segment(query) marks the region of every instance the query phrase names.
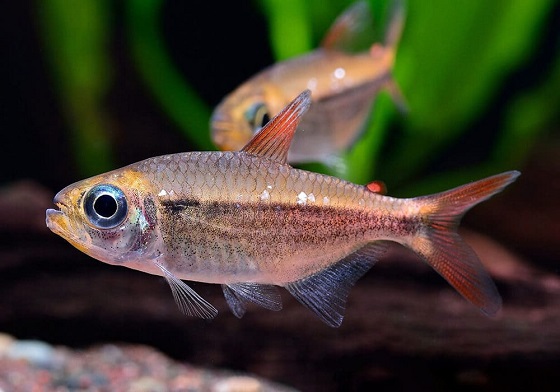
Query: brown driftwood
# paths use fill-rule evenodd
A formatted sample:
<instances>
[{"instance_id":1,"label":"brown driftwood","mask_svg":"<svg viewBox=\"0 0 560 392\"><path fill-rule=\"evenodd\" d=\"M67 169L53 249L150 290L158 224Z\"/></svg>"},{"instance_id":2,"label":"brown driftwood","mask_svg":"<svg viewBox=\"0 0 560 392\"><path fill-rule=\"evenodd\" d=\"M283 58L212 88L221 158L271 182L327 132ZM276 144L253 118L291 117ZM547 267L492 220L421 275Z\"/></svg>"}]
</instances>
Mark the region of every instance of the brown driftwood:
<instances>
[{"instance_id":1,"label":"brown driftwood","mask_svg":"<svg viewBox=\"0 0 560 392\"><path fill-rule=\"evenodd\" d=\"M466 229L462 234L475 249L493 276L503 297L504 307L496 319L487 319L457 294L432 270L403 248L395 247L351 291L345 319L340 329L329 328L283 291L284 309L276 313L252 306L242 320L237 319L228 310L218 286L195 283L191 286L219 309L219 316L211 321L187 318L178 311L168 287L162 278L103 264L85 256L32 220L4 220L0 251L0 330L21 338L38 338L53 344L84 346L108 342L125 342L151 345L175 358L199 365L245 371L305 390L363 389L367 387L394 387L402 389L447 389L458 386L474 386L488 390L524 387L546 389L560 384L560 278L551 267L560 235L557 224L559 215L555 205L525 201L535 183L522 177L514 189L473 211L467 222L487 233L494 233L512 248L520 249L525 256L516 255L487 236ZM35 196L0 197L0 210L21 208L13 200L27 199L25 213L43 209L51 196L35 197L49 194L27 184L16 188L17 192L30 191ZM541 228L528 210L542 211L547 207L556 226ZM539 230L548 236L534 248L519 234L523 232L534 242Z\"/></svg>"}]
</instances>

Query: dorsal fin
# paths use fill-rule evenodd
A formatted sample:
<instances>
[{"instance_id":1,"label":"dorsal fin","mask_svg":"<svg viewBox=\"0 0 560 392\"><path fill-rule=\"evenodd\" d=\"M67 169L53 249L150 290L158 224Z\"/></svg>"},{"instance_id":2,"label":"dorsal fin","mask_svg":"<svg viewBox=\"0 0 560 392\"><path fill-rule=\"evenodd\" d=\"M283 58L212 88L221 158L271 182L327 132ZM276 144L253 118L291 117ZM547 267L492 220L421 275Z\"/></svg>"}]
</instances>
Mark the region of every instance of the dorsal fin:
<instances>
[{"instance_id":1,"label":"dorsal fin","mask_svg":"<svg viewBox=\"0 0 560 392\"><path fill-rule=\"evenodd\" d=\"M389 22L385 32L384 46L391 48L395 51L398 44L400 40L404 27L406 16L406 11L405 7L404 0L392 0L392 4L390 5L389 16Z\"/></svg>"},{"instance_id":2,"label":"dorsal fin","mask_svg":"<svg viewBox=\"0 0 560 392\"><path fill-rule=\"evenodd\" d=\"M383 195L386 195L387 191L387 189L385 183L381 181L376 180L367 184L366 187L371 192Z\"/></svg>"},{"instance_id":3,"label":"dorsal fin","mask_svg":"<svg viewBox=\"0 0 560 392\"><path fill-rule=\"evenodd\" d=\"M361 40L364 36L368 36L369 42L373 38L372 23L373 20L369 6L366 1L360 1L353 4L348 8L336 19L327 32L320 45L321 48L329 50L351 51L352 47L356 46L356 42Z\"/></svg>"},{"instance_id":4,"label":"dorsal fin","mask_svg":"<svg viewBox=\"0 0 560 392\"><path fill-rule=\"evenodd\" d=\"M311 104L311 94L310 90L305 90L268 123L263 128L262 130L255 135L241 151L251 154L257 155L268 158L281 163L286 163L289 148L295 132L301 117Z\"/></svg>"}]
</instances>

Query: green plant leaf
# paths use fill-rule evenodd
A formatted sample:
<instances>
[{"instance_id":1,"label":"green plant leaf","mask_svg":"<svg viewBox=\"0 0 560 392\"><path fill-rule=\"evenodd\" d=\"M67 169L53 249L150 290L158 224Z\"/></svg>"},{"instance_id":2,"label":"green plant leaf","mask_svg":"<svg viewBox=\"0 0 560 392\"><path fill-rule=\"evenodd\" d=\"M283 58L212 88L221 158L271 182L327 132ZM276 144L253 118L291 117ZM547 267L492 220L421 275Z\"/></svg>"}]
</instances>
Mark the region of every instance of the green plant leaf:
<instances>
[{"instance_id":1,"label":"green plant leaf","mask_svg":"<svg viewBox=\"0 0 560 392\"><path fill-rule=\"evenodd\" d=\"M449 144L467 130L474 120L488 104L507 76L529 56L538 37L542 23L553 2L548 0L529 2L517 0L487 2L482 0L451 2L444 0L435 0L429 3L410 1L406 28L397 59L396 74L402 86L411 110L404 124L402 137L386 167L387 172L396 175L396 182L402 182L423 168Z\"/></svg>"},{"instance_id":2,"label":"green plant leaf","mask_svg":"<svg viewBox=\"0 0 560 392\"><path fill-rule=\"evenodd\" d=\"M105 0L83 0L78 3L74 3L63 0L44 0L38 2L39 18L47 56L50 63L62 110L71 131L70 138L78 169L81 175L88 176L114 168L111 139L111 128L112 121L109 114L104 110L104 100L112 82L112 66L108 51L108 45L111 29L112 15L109 2Z\"/></svg>"},{"instance_id":3,"label":"green plant leaf","mask_svg":"<svg viewBox=\"0 0 560 392\"><path fill-rule=\"evenodd\" d=\"M148 87L166 113L178 124L179 128L187 138L195 144L197 149L204 150L214 150L215 148L210 138L209 129L210 109L188 83L169 57L162 35L160 25L160 15L162 0L128 0L126 4L127 8L127 25L132 53L140 73Z\"/></svg>"}]
</instances>

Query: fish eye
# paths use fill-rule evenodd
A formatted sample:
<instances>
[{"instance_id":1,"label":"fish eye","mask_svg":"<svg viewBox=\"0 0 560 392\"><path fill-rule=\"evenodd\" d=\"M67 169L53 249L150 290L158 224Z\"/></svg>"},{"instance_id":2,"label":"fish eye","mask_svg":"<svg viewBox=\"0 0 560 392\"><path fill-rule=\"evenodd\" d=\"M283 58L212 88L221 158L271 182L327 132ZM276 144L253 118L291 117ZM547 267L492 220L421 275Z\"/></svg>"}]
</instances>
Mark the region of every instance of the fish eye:
<instances>
[{"instance_id":1,"label":"fish eye","mask_svg":"<svg viewBox=\"0 0 560 392\"><path fill-rule=\"evenodd\" d=\"M247 110L246 115L247 120L253 131L255 133L267 124L271 119L267 108L265 104L261 103L254 104Z\"/></svg>"},{"instance_id":2,"label":"fish eye","mask_svg":"<svg viewBox=\"0 0 560 392\"><path fill-rule=\"evenodd\" d=\"M123 222L127 214L127 202L124 194L121 189L115 186L107 184L102 184L94 187L87 192L84 198L84 210L87 217L91 224L101 229L110 229L115 227Z\"/></svg>"}]
</instances>

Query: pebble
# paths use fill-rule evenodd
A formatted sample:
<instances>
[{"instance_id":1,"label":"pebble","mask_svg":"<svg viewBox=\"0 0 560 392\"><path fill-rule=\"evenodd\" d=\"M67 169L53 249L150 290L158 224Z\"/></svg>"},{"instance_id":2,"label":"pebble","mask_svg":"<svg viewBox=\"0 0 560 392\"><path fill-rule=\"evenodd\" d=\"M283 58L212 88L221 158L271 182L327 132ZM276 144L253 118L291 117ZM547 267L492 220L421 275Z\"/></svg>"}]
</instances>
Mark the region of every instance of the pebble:
<instances>
[{"instance_id":1,"label":"pebble","mask_svg":"<svg viewBox=\"0 0 560 392\"><path fill-rule=\"evenodd\" d=\"M174 361L151 347L136 345L107 344L84 350L74 350L63 347L55 347L44 342L33 340L18 340L9 335L0 333L0 392L15 391L40 391L44 392L91 391L170 392L202 391L223 392L293 392L291 388L247 375L238 374L223 370L209 370Z\"/></svg>"},{"instance_id":2,"label":"pebble","mask_svg":"<svg viewBox=\"0 0 560 392\"><path fill-rule=\"evenodd\" d=\"M11 336L7 334L1 333L0 334L0 357L2 357L9 347L11 345L12 345L15 339Z\"/></svg>"},{"instance_id":3,"label":"pebble","mask_svg":"<svg viewBox=\"0 0 560 392\"><path fill-rule=\"evenodd\" d=\"M57 364L57 360L55 351L53 347L43 342L35 340L23 340L21 341L13 340L11 344L8 346L4 352L4 357L16 360L23 360L28 362L32 365L39 367L44 367L46 368Z\"/></svg>"},{"instance_id":4,"label":"pebble","mask_svg":"<svg viewBox=\"0 0 560 392\"><path fill-rule=\"evenodd\" d=\"M245 376L233 376L225 379L219 382L215 386L215 392L262 392L262 385L260 381L254 378Z\"/></svg>"}]
</instances>

